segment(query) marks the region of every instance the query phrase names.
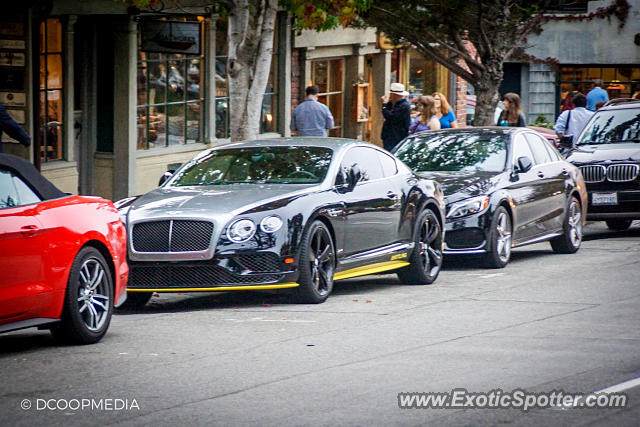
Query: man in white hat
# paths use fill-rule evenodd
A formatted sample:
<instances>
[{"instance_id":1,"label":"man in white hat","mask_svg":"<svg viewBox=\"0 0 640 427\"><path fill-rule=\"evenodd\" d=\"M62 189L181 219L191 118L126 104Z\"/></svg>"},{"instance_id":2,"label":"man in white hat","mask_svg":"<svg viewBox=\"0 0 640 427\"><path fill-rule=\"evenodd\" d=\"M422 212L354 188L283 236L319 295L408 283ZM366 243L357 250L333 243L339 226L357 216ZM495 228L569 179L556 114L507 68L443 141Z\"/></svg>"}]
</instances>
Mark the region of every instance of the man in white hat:
<instances>
[{"instance_id":1,"label":"man in white hat","mask_svg":"<svg viewBox=\"0 0 640 427\"><path fill-rule=\"evenodd\" d=\"M381 137L382 137L384 148L390 151L402 140L408 135L411 121L410 114L410 106L406 98L409 94L405 89L404 85L400 83L392 83L390 86L389 96L381 96L382 108L382 112L385 120L383 124Z\"/></svg>"}]
</instances>

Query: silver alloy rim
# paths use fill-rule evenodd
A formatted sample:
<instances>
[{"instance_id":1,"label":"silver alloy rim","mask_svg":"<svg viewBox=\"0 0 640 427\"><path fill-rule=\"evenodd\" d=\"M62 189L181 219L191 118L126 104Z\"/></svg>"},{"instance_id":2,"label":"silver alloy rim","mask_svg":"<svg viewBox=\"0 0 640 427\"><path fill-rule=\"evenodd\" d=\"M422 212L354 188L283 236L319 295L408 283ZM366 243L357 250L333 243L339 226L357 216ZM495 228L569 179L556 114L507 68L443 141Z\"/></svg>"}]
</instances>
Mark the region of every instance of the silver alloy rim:
<instances>
[{"instance_id":1,"label":"silver alloy rim","mask_svg":"<svg viewBox=\"0 0 640 427\"><path fill-rule=\"evenodd\" d=\"M505 212L501 212L498 218L496 230L497 232L496 251L501 261L505 262L509 260L511 249L511 230L509 218Z\"/></svg>"},{"instance_id":2,"label":"silver alloy rim","mask_svg":"<svg viewBox=\"0 0 640 427\"><path fill-rule=\"evenodd\" d=\"M310 242L309 258L311 271L311 277L315 291L321 296L323 296L329 293L333 281L334 263L335 258L330 238L327 232L322 228L317 228Z\"/></svg>"},{"instance_id":3,"label":"silver alloy rim","mask_svg":"<svg viewBox=\"0 0 640 427\"><path fill-rule=\"evenodd\" d=\"M581 212L578 204L573 200L570 206L568 215L569 235L571 242L574 247L578 247L580 245L582 237L582 229Z\"/></svg>"},{"instance_id":4,"label":"silver alloy rim","mask_svg":"<svg viewBox=\"0 0 640 427\"><path fill-rule=\"evenodd\" d=\"M88 329L92 331L97 331L101 329L107 320L109 308L108 283L104 269L101 263L95 258L88 258L82 265L79 276L78 299L78 309L80 316Z\"/></svg>"},{"instance_id":5,"label":"silver alloy rim","mask_svg":"<svg viewBox=\"0 0 640 427\"><path fill-rule=\"evenodd\" d=\"M420 232L420 257L425 273L431 277L438 273L442 265L442 250L441 233L439 223L436 221L430 221L428 217L422 225Z\"/></svg>"}]
</instances>

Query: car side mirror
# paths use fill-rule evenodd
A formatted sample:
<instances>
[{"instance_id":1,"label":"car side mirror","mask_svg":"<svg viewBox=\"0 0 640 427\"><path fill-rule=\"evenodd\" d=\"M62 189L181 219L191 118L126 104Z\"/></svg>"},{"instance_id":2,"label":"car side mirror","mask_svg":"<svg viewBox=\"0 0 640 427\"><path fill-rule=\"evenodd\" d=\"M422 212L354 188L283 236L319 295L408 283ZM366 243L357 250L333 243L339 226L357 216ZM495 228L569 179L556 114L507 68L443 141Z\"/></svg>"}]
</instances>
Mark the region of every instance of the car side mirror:
<instances>
[{"instance_id":1,"label":"car side mirror","mask_svg":"<svg viewBox=\"0 0 640 427\"><path fill-rule=\"evenodd\" d=\"M160 177L158 186L161 186L169 179L172 177L175 171L176 170L168 170Z\"/></svg>"},{"instance_id":2,"label":"car side mirror","mask_svg":"<svg viewBox=\"0 0 640 427\"><path fill-rule=\"evenodd\" d=\"M348 175L348 187L350 191L353 190L361 178L361 171L358 165L354 164L349 170Z\"/></svg>"},{"instance_id":3,"label":"car side mirror","mask_svg":"<svg viewBox=\"0 0 640 427\"><path fill-rule=\"evenodd\" d=\"M573 148L573 137L571 137L563 136L563 137L559 139L557 146L559 149L570 150Z\"/></svg>"},{"instance_id":4,"label":"car side mirror","mask_svg":"<svg viewBox=\"0 0 640 427\"><path fill-rule=\"evenodd\" d=\"M532 161L529 157L525 156L522 156L517 159L516 164L517 168L515 172L518 173L525 173L532 169Z\"/></svg>"}]
</instances>

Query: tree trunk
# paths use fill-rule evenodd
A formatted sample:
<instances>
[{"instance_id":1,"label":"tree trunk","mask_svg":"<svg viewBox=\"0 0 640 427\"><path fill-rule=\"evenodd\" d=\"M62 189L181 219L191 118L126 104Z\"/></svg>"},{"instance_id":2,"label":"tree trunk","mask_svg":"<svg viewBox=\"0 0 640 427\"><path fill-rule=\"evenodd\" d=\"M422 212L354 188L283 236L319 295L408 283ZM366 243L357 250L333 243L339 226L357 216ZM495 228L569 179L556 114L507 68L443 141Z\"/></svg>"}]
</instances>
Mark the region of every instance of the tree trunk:
<instances>
[{"instance_id":1,"label":"tree trunk","mask_svg":"<svg viewBox=\"0 0 640 427\"><path fill-rule=\"evenodd\" d=\"M488 61L485 65L485 70L479 76L478 80L473 83L476 95L476 105L473 126L492 126L496 124L494 121L494 114L496 106L499 100L499 87L503 79L503 60L500 59L492 61Z\"/></svg>"},{"instance_id":2,"label":"tree trunk","mask_svg":"<svg viewBox=\"0 0 640 427\"><path fill-rule=\"evenodd\" d=\"M236 141L257 139L259 132L261 108L270 70L273 47L273 40L275 21L277 9L277 0L236 0L233 7L229 12L229 23L228 27L229 45L228 70L229 80L230 122L231 140Z\"/></svg>"}]
</instances>

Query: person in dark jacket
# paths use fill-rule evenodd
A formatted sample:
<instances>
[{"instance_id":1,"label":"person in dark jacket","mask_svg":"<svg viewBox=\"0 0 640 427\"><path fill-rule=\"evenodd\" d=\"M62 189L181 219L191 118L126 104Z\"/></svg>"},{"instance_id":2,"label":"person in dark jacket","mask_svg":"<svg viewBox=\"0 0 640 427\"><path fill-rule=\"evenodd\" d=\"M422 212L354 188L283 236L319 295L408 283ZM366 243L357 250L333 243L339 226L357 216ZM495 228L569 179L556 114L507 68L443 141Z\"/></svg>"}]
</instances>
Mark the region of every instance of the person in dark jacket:
<instances>
[{"instance_id":1,"label":"person in dark jacket","mask_svg":"<svg viewBox=\"0 0 640 427\"><path fill-rule=\"evenodd\" d=\"M11 138L15 139L24 145L28 147L31 143L31 139L27 133L8 113L6 109L2 103L0 103L0 152L4 151L3 150L1 140L2 142L2 135L3 131L7 133Z\"/></svg>"},{"instance_id":2,"label":"person in dark jacket","mask_svg":"<svg viewBox=\"0 0 640 427\"><path fill-rule=\"evenodd\" d=\"M383 141L384 148L390 151L402 140L409 134L409 128L411 123L410 110L410 106L406 98L408 94L403 84L399 83L392 83L390 87L390 92L389 97L381 96L382 106L382 112L385 120L383 124L381 137Z\"/></svg>"}]
</instances>

